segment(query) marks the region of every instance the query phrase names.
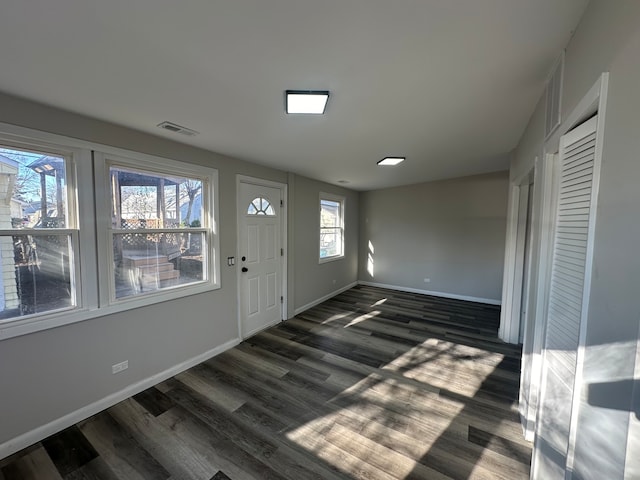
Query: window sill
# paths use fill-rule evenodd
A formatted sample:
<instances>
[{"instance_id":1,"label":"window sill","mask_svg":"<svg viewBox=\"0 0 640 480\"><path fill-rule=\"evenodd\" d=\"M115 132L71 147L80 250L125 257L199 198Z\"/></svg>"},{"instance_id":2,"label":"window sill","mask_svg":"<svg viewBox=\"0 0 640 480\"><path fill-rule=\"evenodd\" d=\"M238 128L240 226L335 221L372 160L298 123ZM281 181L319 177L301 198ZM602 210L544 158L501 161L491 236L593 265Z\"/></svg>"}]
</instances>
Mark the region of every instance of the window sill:
<instances>
[{"instance_id":1,"label":"window sill","mask_svg":"<svg viewBox=\"0 0 640 480\"><path fill-rule=\"evenodd\" d=\"M322 258L319 259L319 264L322 264L331 262L344 259L346 257L343 255L337 255L339 256L334 256Z\"/></svg>"},{"instance_id":2,"label":"window sill","mask_svg":"<svg viewBox=\"0 0 640 480\"><path fill-rule=\"evenodd\" d=\"M139 297L132 297L101 308L67 309L60 310L34 317L12 319L0 323L0 341L24 335L38 332L83 321L97 318L130 310L220 289L220 285L208 283L169 290L163 290Z\"/></svg>"}]
</instances>

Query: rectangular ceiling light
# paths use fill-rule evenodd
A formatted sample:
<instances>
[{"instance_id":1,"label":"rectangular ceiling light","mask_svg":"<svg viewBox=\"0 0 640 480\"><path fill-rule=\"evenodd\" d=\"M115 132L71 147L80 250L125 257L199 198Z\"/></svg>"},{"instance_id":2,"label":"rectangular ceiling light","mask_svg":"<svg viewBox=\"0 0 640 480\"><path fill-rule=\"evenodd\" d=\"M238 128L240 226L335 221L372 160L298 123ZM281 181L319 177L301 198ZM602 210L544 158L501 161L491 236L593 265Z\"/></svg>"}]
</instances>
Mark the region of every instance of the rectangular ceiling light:
<instances>
[{"instance_id":1,"label":"rectangular ceiling light","mask_svg":"<svg viewBox=\"0 0 640 480\"><path fill-rule=\"evenodd\" d=\"M319 115L324 114L329 95L329 91L313 91L291 90L286 90L286 110L287 114L312 114Z\"/></svg>"},{"instance_id":2,"label":"rectangular ceiling light","mask_svg":"<svg viewBox=\"0 0 640 480\"><path fill-rule=\"evenodd\" d=\"M377 162L378 165L385 166L393 166L397 165L405 160L405 157L385 157L385 158Z\"/></svg>"}]
</instances>

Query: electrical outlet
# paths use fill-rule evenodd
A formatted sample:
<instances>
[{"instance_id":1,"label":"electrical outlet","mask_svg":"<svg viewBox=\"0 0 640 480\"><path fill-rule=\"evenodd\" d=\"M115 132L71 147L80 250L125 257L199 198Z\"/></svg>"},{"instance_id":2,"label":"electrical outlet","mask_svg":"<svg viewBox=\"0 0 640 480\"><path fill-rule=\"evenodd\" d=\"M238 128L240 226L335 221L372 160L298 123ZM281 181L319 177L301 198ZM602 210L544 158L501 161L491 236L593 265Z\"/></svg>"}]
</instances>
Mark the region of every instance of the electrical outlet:
<instances>
[{"instance_id":1,"label":"electrical outlet","mask_svg":"<svg viewBox=\"0 0 640 480\"><path fill-rule=\"evenodd\" d=\"M128 369L128 360L112 365L112 374L116 374Z\"/></svg>"},{"instance_id":2,"label":"electrical outlet","mask_svg":"<svg viewBox=\"0 0 640 480\"><path fill-rule=\"evenodd\" d=\"M337 284L336 283L336 280L335 279L332 281L333 285Z\"/></svg>"},{"instance_id":3,"label":"electrical outlet","mask_svg":"<svg viewBox=\"0 0 640 480\"><path fill-rule=\"evenodd\" d=\"M424 278L424 283L430 283L431 279L429 278Z\"/></svg>"}]
</instances>

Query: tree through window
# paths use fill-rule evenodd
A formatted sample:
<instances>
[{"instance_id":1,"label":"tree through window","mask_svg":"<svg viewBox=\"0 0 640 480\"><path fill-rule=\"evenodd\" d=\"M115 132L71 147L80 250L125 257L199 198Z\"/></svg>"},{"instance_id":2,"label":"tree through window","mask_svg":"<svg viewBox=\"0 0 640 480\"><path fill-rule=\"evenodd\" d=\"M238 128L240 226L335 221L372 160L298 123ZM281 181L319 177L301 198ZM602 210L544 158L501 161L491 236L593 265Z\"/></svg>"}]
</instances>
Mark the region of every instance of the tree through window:
<instances>
[{"instance_id":1,"label":"tree through window","mask_svg":"<svg viewBox=\"0 0 640 480\"><path fill-rule=\"evenodd\" d=\"M0 145L0 271L0 320L74 307L76 302L73 259L77 257L77 228L75 218L69 216L69 198L67 194L67 159L63 156L33 149Z\"/></svg>"}]
</instances>

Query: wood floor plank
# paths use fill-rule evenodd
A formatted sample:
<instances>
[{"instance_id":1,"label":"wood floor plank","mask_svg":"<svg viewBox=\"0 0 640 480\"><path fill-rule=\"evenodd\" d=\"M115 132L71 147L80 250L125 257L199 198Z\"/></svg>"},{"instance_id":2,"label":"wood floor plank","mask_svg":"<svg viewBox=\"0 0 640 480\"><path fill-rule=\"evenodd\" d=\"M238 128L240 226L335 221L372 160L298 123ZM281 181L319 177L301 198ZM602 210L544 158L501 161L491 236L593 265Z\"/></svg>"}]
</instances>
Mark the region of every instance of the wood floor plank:
<instances>
[{"instance_id":1,"label":"wood floor plank","mask_svg":"<svg viewBox=\"0 0 640 480\"><path fill-rule=\"evenodd\" d=\"M174 433L172 428L166 426L161 420L169 411L160 417L154 417L135 401L128 399L110 408L109 412L123 429L127 430L145 450L149 452L171 475L171 479L208 478L219 470L218 465L213 465L197 451L184 444Z\"/></svg>"},{"instance_id":2,"label":"wood floor plank","mask_svg":"<svg viewBox=\"0 0 640 480\"><path fill-rule=\"evenodd\" d=\"M65 477L66 475L83 466L98 456L98 454L93 447L81 432L77 426L72 426L42 441L42 444L55 465L61 476Z\"/></svg>"},{"instance_id":3,"label":"wood floor plank","mask_svg":"<svg viewBox=\"0 0 640 480\"><path fill-rule=\"evenodd\" d=\"M246 340L238 346L126 400L113 407L0 462L0 480L46 479L167 480L342 480L353 479L518 480L528 478L532 445L523 438L517 406L521 348L501 342L496 335L500 319L500 307L365 286L358 286Z\"/></svg>"},{"instance_id":4,"label":"wood floor plank","mask_svg":"<svg viewBox=\"0 0 640 480\"><path fill-rule=\"evenodd\" d=\"M0 479L5 480L39 480L44 478L52 480L63 480L50 457L42 446L40 446L27 454L18 458L0 469Z\"/></svg>"},{"instance_id":5,"label":"wood floor plank","mask_svg":"<svg viewBox=\"0 0 640 480\"><path fill-rule=\"evenodd\" d=\"M223 434L228 438L228 442L243 450L284 477L293 480L302 478L312 480L320 480L334 477L324 469L320 469L306 458L296 453L282 444L274 435L274 420L263 414L258 423L246 422L246 417L235 414L229 417L221 415L216 405L197 393L184 388L177 388L167 393L187 411L193 414L214 430Z\"/></svg>"},{"instance_id":6,"label":"wood floor plank","mask_svg":"<svg viewBox=\"0 0 640 480\"><path fill-rule=\"evenodd\" d=\"M159 418L158 422L166 428L170 429L181 443L204 459L218 471L222 470L233 479L262 480L281 480L285 478L255 457L236 445L224 434L212 428L192 413L182 407L178 406Z\"/></svg>"},{"instance_id":7,"label":"wood floor plank","mask_svg":"<svg viewBox=\"0 0 640 480\"><path fill-rule=\"evenodd\" d=\"M220 471L216 473L210 480L231 480L224 472Z\"/></svg>"},{"instance_id":8,"label":"wood floor plank","mask_svg":"<svg viewBox=\"0 0 640 480\"><path fill-rule=\"evenodd\" d=\"M132 480L160 480L169 478L170 473L161 465L129 434L106 412L103 412L80 424L80 429L96 450L115 474L117 478L126 478Z\"/></svg>"},{"instance_id":9,"label":"wood floor plank","mask_svg":"<svg viewBox=\"0 0 640 480\"><path fill-rule=\"evenodd\" d=\"M133 396L133 398L152 414L157 417L174 406L173 402L163 393L155 387L152 387L138 394Z\"/></svg>"},{"instance_id":10,"label":"wood floor plank","mask_svg":"<svg viewBox=\"0 0 640 480\"><path fill-rule=\"evenodd\" d=\"M118 477L116 473L111 469L101 457L97 457L92 460L78 469L70 473L63 478L66 480L118 480L123 477Z\"/></svg>"}]
</instances>

